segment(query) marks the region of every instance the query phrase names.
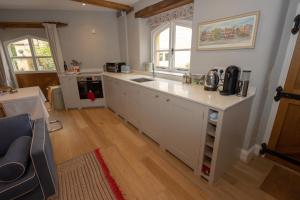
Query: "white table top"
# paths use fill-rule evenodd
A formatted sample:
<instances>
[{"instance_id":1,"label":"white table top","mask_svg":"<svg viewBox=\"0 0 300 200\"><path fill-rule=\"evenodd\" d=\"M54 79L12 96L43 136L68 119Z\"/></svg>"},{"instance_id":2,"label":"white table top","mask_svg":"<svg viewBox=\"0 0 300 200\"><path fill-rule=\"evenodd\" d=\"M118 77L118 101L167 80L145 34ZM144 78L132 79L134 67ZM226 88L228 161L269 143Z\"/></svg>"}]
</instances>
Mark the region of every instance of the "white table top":
<instances>
[{"instance_id":1,"label":"white table top","mask_svg":"<svg viewBox=\"0 0 300 200\"><path fill-rule=\"evenodd\" d=\"M45 103L46 99L39 87L29 87L27 88L21 88L17 89L18 92L10 94L1 95L0 98L0 102L3 106L6 115L8 116L12 116L26 113L30 114L32 119L34 120L40 118L44 118L48 122L49 114L46 108Z\"/></svg>"},{"instance_id":2,"label":"white table top","mask_svg":"<svg viewBox=\"0 0 300 200\"><path fill-rule=\"evenodd\" d=\"M197 85L184 84L178 81L169 80L167 79L157 78L153 81L146 82L142 83L138 83L131 80L131 79L144 77L147 78L152 78L152 77L144 75L133 73L128 74L120 73L113 73L105 72L104 75L110 77L111 77L125 81L151 89L157 90L163 92L189 100L198 103L203 104L210 107L221 110L225 110L247 99L252 98L255 94L255 88L249 88L247 97L239 97L235 95L228 96L224 96L220 95L218 91L205 91L203 86Z\"/></svg>"},{"instance_id":3,"label":"white table top","mask_svg":"<svg viewBox=\"0 0 300 200\"><path fill-rule=\"evenodd\" d=\"M30 98L39 96L43 98L44 102L46 99L41 91L39 87L29 87L27 88L18 88L16 93L1 95L0 98L0 102L2 103L10 101L14 101L22 99Z\"/></svg>"}]
</instances>

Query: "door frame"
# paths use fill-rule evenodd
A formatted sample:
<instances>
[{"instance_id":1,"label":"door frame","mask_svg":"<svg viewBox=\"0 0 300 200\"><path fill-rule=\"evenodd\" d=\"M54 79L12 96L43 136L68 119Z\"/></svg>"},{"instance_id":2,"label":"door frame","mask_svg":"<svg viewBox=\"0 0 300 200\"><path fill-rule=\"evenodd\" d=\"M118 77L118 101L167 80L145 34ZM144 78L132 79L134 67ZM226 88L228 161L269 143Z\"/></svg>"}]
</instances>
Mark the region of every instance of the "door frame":
<instances>
[{"instance_id":1,"label":"door frame","mask_svg":"<svg viewBox=\"0 0 300 200\"><path fill-rule=\"evenodd\" d=\"M286 81L289 70L291 63L295 47L296 47L297 40L299 35L299 33L298 32L295 36L291 33L286 51L282 69L280 75L279 80L277 83L278 86L284 86ZM263 143L267 143L268 144L271 137L272 131L279 106L280 102L278 102L272 101L272 104L270 113L266 129L263 140ZM300 14L300 3L298 3L296 13L294 14L295 16L299 14Z\"/></svg>"}]
</instances>

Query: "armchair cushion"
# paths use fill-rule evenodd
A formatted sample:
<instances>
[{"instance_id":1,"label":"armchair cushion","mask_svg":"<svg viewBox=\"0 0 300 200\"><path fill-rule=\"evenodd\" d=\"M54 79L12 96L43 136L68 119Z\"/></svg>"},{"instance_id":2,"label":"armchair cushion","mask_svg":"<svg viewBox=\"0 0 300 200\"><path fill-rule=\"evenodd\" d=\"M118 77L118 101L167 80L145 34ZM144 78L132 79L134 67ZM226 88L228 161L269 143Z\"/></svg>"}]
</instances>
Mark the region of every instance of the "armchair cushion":
<instances>
[{"instance_id":1,"label":"armchair cushion","mask_svg":"<svg viewBox=\"0 0 300 200\"><path fill-rule=\"evenodd\" d=\"M30 158L30 153L31 137L29 136L23 136L18 138L13 142L12 142L6 154L1 158L0 159L0 182L10 182L15 181L21 177L24 174L27 167L27 164Z\"/></svg>"},{"instance_id":2,"label":"armchair cushion","mask_svg":"<svg viewBox=\"0 0 300 200\"><path fill-rule=\"evenodd\" d=\"M12 117L0 118L0 131L1 129L0 136L0 157L4 156L12 142L21 136L32 136L32 123L28 114L24 114L15 116Z\"/></svg>"},{"instance_id":3,"label":"armchair cushion","mask_svg":"<svg viewBox=\"0 0 300 200\"><path fill-rule=\"evenodd\" d=\"M37 177L33 166L31 162L29 164L26 171L24 176L17 180L18 181L7 183L0 183L0 199L3 200L8 200L17 199L19 196L21 200L23 196L23 195L27 194L35 190L39 187L39 182L38 177Z\"/></svg>"}]
</instances>

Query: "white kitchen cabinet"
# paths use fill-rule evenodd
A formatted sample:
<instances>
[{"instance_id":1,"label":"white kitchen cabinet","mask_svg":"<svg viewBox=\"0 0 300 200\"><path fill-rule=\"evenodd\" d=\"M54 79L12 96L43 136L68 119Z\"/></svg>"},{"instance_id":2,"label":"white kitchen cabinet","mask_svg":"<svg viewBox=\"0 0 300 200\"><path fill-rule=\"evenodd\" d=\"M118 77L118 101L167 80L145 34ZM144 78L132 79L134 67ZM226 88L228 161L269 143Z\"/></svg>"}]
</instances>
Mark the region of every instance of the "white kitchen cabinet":
<instances>
[{"instance_id":1,"label":"white kitchen cabinet","mask_svg":"<svg viewBox=\"0 0 300 200\"><path fill-rule=\"evenodd\" d=\"M111 95L112 85L112 79L105 76L103 78L104 84L103 82L104 86L104 90L105 102L107 107L111 108L112 99Z\"/></svg>"},{"instance_id":2,"label":"white kitchen cabinet","mask_svg":"<svg viewBox=\"0 0 300 200\"><path fill-rule=\"evenodd\" d=\"M166 123L165 118L165 110L164 106L165 102L164 100L166 97L162 93L142 88L141 91L140 103L142 108L141 111L141 128L143 132L159 144L164 145L165 141L162 139L166 138L163 136L164 132L163 127L164 127L164 123Z\"/></svg>"},{"instance_id":3,"label":"white kitchen cabinet","mask_svg":"<svg viewBox=\"0 0 300 200\"><path fill-rule=\"evenodd\" d=\"M122 81L118 81L114 82L114 84L115 87L114 90L116 93L114 94L116 97L117 98L115 104L116 102L116 112L122 117L126 119L127 117L127 106L126 102L127 96L127 92L126 83Z\"/></svg>"},{"instance_id":4,"label":"white kitchen cabinet","mask_svg":"<svg viewBox=\"0 0 300 200\"><path fill-rule=\"evenodd\" d=\"M198 163L199 154L201 142L201 135L204 107L200 104L195 103L159 92L114 79L109 79L105 79L105 90L108 95L106 98L108 102L108 106L131 123L142 130L144 133L169 151L195 170Z\"/></svg>"},{"instance_id":5,"label":"white kitchen cabinet","mask_svg":"<svg viewBox=\"0 0 300 200\"><path fill-rule=\"evenodd\" d=\"M125 100L124 106L126 110L126 114L125 114L128 121L132 124L137 127L140 127L140 121L142 114L143 107L141 107L141 102L140 87L136 86L132 84L124 84L123 87L122 87L125 92L125 97L124 102Z\"/></svg>"},{"instance_id":6,"label":"white kitchen cabinet","mask_svg":"<svg viewBox=\"0 0 300 200\"><path fill-rule=\"evenodd\" d=\"M63 96L66 109L82 107L80 105L80 99L78 89L76 76L60 76L59 78L61 87L62 89Z\"/></svg>"},{"instance_id":7,"label":"white kitchen cabinet","mask_svg":"<svg viewBox=\"0 0 300 200\"><path fill-rule=\"evenodd\" d=\"M192 168L197 175L200 175L211 184L224 174L239 158L248 121L254 92L248 98L242 98L233 96L227 97L221 96L217 93L203 91L201 87L181 85L172 81L160 80L159 79L149 83L138 84L131 81L137 75L111 74L106 74L112 84L105 83L104 87L109 87L108 91L109 97L107 99L109 107L111 108L159 144L164 149L168 151ZM211 113L217 113L218 116L216 121L209 119ZM182 92L182 96L179 95L181 90L189 92L190 96L186 97L186 93ZM166 92L166 87L159 87L167 85L168 92ZM174 88L178 89L174 93ZM199 94L199 98L194 99Z\"/></svg>"},{"instance_id":8,"label":"white kitchen cabinet","mask_svg":"<svg viewBox=\"0 0 300 200\"><path fill-rule=\"evenodd\" d=\"M201 146L202 124L203 126L204 113L205 107L200 104L194 103L186 100L171 96L167 96L165 100L165 106L163 106L167 115L165 120L164 135L166 143L166 149L188 165L189 166L194 169L196 169L198 165L199 157Z\"/></svg>"},{"instance_id":9,"label":"white kitchen cabinet","mask_svg":"<svg viewBox=\"0 0 300 200\"><path fill-rule=\"evenodd\" d=\"M121 85L120 81L113 79L110 86L111 86L110 91L109 90L111 100L110 104L110 108L117 113L120 113L122 108L121 101L121 97L122 97L120 85Z\"/></svg>"},{"instance_id":10,"label":"white kitchen cabinet","mask_svg":"<svg viewBox=\"0 0 300 200\"><path fill-rule=\"evenodd\" d=\"M122 81L121 81L114 79L107 78L105 77L104 81L106 98L106 102L107 106L113 110L115 112L124 118L127 118L128 114L127 113L128 111L127 106L128 102L127 93L129 93L129 85Z\"/></svg>"}]
</instances>

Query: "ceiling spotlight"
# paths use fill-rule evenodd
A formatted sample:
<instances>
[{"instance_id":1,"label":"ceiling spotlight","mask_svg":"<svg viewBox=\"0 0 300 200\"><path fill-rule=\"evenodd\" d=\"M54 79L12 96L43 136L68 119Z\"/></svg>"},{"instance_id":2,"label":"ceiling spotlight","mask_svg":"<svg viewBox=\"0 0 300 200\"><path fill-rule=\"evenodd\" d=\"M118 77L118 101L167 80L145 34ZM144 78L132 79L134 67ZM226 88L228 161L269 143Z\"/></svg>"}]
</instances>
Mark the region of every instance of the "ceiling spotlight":
<instances>
[{"instance_id":1,"label":"ceiling spotlight","mask_svg":"<svg viewBox=\"0 0 300 200\"><path fill-rule=\"evenodd\" d=\"M86 3L82 3L82 6L86 6Z\"/></svg>"}]
</instances>

